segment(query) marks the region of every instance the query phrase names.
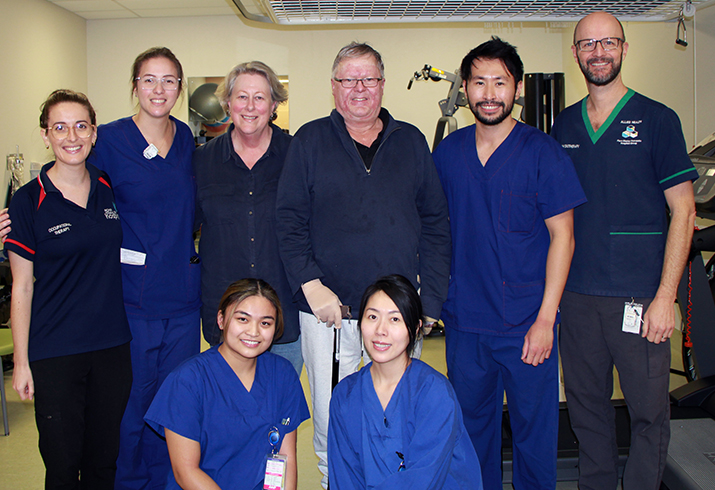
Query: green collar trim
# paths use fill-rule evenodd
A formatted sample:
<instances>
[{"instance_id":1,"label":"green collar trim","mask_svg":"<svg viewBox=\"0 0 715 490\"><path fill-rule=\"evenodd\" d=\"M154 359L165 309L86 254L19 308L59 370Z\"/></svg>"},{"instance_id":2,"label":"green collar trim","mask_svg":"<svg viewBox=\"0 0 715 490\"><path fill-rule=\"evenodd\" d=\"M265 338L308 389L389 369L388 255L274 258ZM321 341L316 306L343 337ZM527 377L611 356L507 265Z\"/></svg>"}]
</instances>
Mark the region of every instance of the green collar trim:
<instances>
[{"instance_id":1,"label":"green collar trim","mask_svg":"<svg viewBox=\"0 0 715 490\"><path fill-rule=\"evenodd\" d=\"M594 131L587 112L587 104L588 96L583 99L582 98L581 109L583 121L589 135L593 144L596 144L600 137L605 133L616 118L620 111L635 93L635 91L629 88L626 94L621 99L612 111L604 124L599 127L598 131Z\"/></svg>"}]
</instances>

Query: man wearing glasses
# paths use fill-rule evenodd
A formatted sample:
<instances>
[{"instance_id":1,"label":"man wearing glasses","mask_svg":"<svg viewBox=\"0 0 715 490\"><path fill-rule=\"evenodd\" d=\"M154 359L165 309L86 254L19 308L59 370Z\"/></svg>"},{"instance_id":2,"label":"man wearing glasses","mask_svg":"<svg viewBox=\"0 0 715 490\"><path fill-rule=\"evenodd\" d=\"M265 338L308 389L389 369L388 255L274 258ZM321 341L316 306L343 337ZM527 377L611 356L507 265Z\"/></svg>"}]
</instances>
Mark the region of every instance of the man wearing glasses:
<instances>
[{"instance_id":1,"label":"man wearing glasses","mask_svg":"<svg viewBox=\"0 0 715 490\"><path fill-rule=\"evenodd\" d=\"M437 319L447 292L450 262L450 235L446 200L425 138L415 126L393 119L383 106L384 68L380 54L369 45L352 42L340 50L334 62L331 83L336 109L327 117L307 123L296 134L292 141L278 187L277 206L277 228L281 253L290 285L296 295L300 311L302 351L310 385L313 406L314 446L324 478L321 484L327 489L327 437L333 345L333 325L340 327L340 379L356 371L361 360L362 348L356 320L342 320L341 305L351 306L353 312L358 312L363 291L379 277L389 274L402 274L420 288L424 315Z\"/></svg>"},{"instance_id":2,"label":"man wearing glasses","mask_svg":"<svg viewBox=\"0 0 715 490\"><path fill-rule=\"evenodd\" d=\"M674 328L674 303L677 287L689 250L695 215L692 181L699 177L688 157L679 119L672 110L625 87L619 69L629 49L621 23L609 13L597 12L582 18L575 28L572 52L585 77L589 96L563 111L556 120L552 133L572 159L589 202L574 211L575 251L561 306L561 353L571 425L579 441L579 489L614 489L618 482L615 422L611 400L614 363L619 372L620 383L631 417L631 448L623 476L623 488L659 488L666 460L669 438L669 394L670 337ZM663 209L670 208L670 225Z\"/></svg>"}]
</instances>

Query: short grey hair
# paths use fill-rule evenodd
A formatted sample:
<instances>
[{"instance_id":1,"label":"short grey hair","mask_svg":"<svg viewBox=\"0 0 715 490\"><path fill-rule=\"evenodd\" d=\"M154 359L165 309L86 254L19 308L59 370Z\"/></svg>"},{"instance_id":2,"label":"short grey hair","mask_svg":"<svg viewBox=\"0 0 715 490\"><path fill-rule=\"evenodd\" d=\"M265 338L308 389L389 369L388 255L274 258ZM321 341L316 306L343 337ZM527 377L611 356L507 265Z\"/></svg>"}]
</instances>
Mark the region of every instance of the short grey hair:
<instances>
[{"instance_id":1,"label":"short grey hair","mask_svg":"<svg viewBox=\"0 0 715 490\"><path fill-rule=\"evenodd\" d=\"M288 100L288 91L280 81L274 71L264 63L259 61L252 61L236 65L226 76L224 80L216 90L216 94L224 110L228 111L228 103L235 85L236 80L240 75L247 74L254 74L263 76L267 81L270 87L271 101L279 104Z\"/></svg>"},{"instance_id":2,"label":"short grey hair","mask_svg":"<svg viewBox=\"0 0 715 490\"><path fill-rule=\"evenodd\" d=\"M380 73L380 77L384 79L384 64L380 53L368 44L364 43L359 43L354 41L340 49L334 61L332 69L332 78L335 78L339 66L344 60L358 58L370 55L375 59Z\"/></svg>"}]
</instances>

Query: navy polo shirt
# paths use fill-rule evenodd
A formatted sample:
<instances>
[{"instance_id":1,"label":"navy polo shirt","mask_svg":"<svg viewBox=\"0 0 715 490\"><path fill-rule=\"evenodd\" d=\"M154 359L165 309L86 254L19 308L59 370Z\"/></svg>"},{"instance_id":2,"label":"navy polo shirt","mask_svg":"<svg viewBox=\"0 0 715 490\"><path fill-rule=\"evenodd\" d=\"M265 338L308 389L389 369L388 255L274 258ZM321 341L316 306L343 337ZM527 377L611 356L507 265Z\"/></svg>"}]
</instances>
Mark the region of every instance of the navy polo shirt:
<instances>
[{"instance_id":1,"label":"navy polo shirt","mask_svg":"<svg viewBox=\"0 0 715 490\"><path fill-rule=\"evenodd\" d=\"M629 89L597 132L593 130L586 109L587 97L561 112L553 127L552 134L571 157L588 200L586 204L575 209L574 220L575 250L566 289L583 295L654 297L660 282L668 228L664 190L684 182L697 180L698 174L688 156L680 122L675 112L663 105Z\"/></svg>"},{"instance_id":2,"label":"navy polo shirt","mask_svg":"<svg viewBox=\"0 0 715 490\"><path fill-rule=\"evenodd\" d=\"M276 201L278 182L282 171L291 137L273 124L270 146L265 153L250 170L234 150L231 137L234 128L233 123L228 131L195 151L193 161L197 187L196 227L201 227L200 252L202 259L202 319L205 331L209 323L218 336L216 317L220 300L227 287L236 280L250 277L263 279L275 289L281 302L284 318L284 334L276 343L296 342L299 335L298 307L293 301L293 297L279 253L276 229Z\"/></svg>"},{"instance_id":3,"label":"navy polo shirt","mask_svg":"<svg viewBox=\"0 0 715 490\"><path fill-rule=\"evenodd\" d=\"M18 190L12 199L9 211L13 221L12 229L5 243L5 248L32 262L35 277L29 338L29 360L33 361L115 347L130 341L131 336L123 303L120 262L122 231L109 179L105 173L87 163L91 181L91 187L86 210L64 198L47 176L47 170L53 166L53 161L43 167L39 176Z\"/></svg>"}]
</instances>

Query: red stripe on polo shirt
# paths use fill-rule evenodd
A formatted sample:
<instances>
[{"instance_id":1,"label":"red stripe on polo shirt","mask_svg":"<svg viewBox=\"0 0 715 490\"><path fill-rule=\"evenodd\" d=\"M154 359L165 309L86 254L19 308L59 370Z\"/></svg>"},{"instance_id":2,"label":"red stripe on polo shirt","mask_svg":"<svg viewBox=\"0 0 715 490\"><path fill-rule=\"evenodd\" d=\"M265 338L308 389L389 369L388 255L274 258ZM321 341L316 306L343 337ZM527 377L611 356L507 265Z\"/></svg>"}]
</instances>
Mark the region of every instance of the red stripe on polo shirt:
<instances>
[{"instance_id":1,"label":"red stripe on polo shirt","mask_svg":"<svg viewBox=\"0 0 715 490\"><path fill-rule=\"evenodd\" d=\"M46 193L39 174L38 174L37 179L39 184L41 188L37 209L39 210L39 208L43 201L46 196Z\"/></svg>"},{"instance_id":2,"label":"red stripe on polo shirt","mask_svg":"<svg viewBox=\"0 0 715 490\"><path fill-rule=\"evenodd\" d=\"M31 249L23 244L13 239L6 239L5 243L11 243L15 244L25 250L31 254L35 255L35 251Z\"/></svg>"},{"instance_id":3,"label":"red stripe on polo shirt","mask_svg":"<svg viewBox=\"0 0 715 490\"><path fill-rule=\"evenodd\" d=\"M111 187L108 183L103 177L99 177L98 181L102 183L111 189Z\"/></svg>"}]
</instances>

